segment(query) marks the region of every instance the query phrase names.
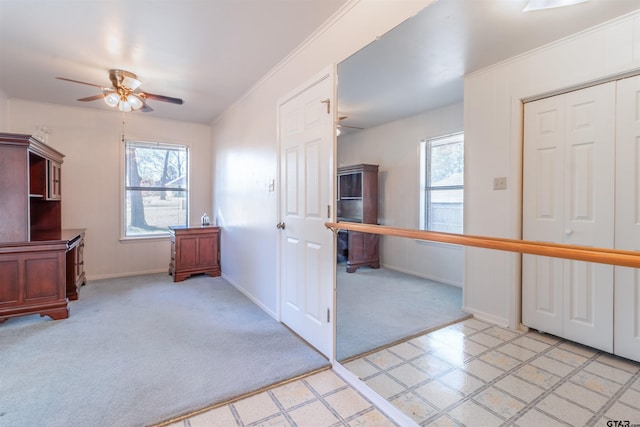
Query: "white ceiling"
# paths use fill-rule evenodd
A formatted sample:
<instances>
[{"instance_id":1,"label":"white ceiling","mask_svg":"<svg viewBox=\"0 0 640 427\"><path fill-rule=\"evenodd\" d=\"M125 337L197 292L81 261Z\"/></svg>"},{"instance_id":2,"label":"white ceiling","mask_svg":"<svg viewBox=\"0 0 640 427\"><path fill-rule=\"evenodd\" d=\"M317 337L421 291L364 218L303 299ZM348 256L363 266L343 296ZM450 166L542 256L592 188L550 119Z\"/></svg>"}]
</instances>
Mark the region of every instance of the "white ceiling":
<instances>
[{"instance_id":1,"label":"white ceiling","mask_svg":"<svg viewBox=\"0 0 640 427\"><path fill-rule=\"evenodd\" d=\"M349 116L339 123L343 125L365 128L439 107L460 102L463 98L463 76L495 63L525 52L640 8L640 0L593 0L573 6L523 13L526 0L437 0L415 16L338 65L338 102L339 114Z\"/></svg>"},{"instance_id":2,"label":"white ceiling","mask_svg":"<svg viewBox=\"0 0 640 427\"><path fill-rule=\"evenodd\" d=\"M57 80L58 76L111 87L107 70L115 68L127 70L136 74L143 83L139 90L184 99L183 106L156 101L147 101L154 111L149 113L133 113L193 122L209 123L241 96L345 4L346 0L0 0L0 89L10 97L64 105L110 109L100 100L80 104L76 99L100 94L99 88Z\"/></svg>"},{"instance_id":3,"label":"white ceiling","mask_svg":"<svg viewBox=\"0 0 640 427\"><path fill-rule=\"evenodd\" d=\"M140 90L184 99L182 106L156 101L147 102L155 110L150 113L132 113L186 121L209 123L232 104L349 0L0 0L0 89L10 97L64 105L109 109L101 100L81 104L76 99L99 94L99 88L57 80L56 75L109 87L108 69L116 68L132 71L143 83ZM595 0L561 9L522 13L526 0L437 0L426 9L339 66L339 109L350 117L342 123L364 127L462 100L462 75L639 8L640 0Z\"/></svg>"}]
</instances>

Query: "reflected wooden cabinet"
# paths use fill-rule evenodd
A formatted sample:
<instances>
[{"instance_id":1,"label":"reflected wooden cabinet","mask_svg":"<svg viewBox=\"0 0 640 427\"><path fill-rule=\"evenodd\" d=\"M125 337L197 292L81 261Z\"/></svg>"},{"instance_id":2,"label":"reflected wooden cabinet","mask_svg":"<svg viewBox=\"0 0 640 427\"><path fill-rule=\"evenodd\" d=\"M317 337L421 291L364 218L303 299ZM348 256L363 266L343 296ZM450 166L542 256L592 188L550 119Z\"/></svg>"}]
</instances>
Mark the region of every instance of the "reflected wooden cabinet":
<instances>
[{"instance_id":1,"label":"reflected wooden cabinet","mask_svg":"<svg viewBox=\"0 0 640 427\"><path fill-rule=\"evenodd\" d=\"M221 275L219 243L220 241L220 228L215 226L205 226L191 227L177 226L175 227L169 227L171 240L171 259L169 269L169 274L173 275L174 282L182 281L191 275L203 273L213 277Z\"/></svg>"},{"instance_id":2,"label":"reflected wooden cabinet","mask_svg":"<svg viewBox=\"0 0 640 427\"><path fill-rule=\"evenodd\" d=\"M378 165L361 164L338 168L338 194L337 207L338 221L344 221L371 224L377 224L378 216ZM346 260L346 271L350 273L354 272L361 266L368 266L372 268L379 268L379 235L349 231L340 231L338 237L338 261Z\"/></svg>"},{"instance_id":3,"label":"reflected wooden cabinet","mask_svg":"<svg viewBox=\"0 0 640 427\"><path fill-rule=\"evenodd\" d=\"M0 323L10 317L23 315L34 314L46 315L55 320L67 318L68 314L65 281L65 254L68 246L62 241L45 241L43 242L22 242L10 244L0 244Z\"/></svg>"},{"instance_id":4,"label":"reflected wooden cabinet","mask_svg":"<svg viewBox=\"0 0 640 427\"><path fill-rule=\"evenodd\" d=\"M53 160L47 160L47 189L46 196L48 200L61 200L61 164Z\"/></svg>"},{"instance_id":5,"label":"reflected wooden cabinet","mask_svg":"<svg viewBox=\"0 0 640 427\"><path fill-rule=\"evenodd\" d=\"M63 230L63 239L67 240L66 265L66 295L69 300L77 300L80 288L86 284L86 278L84 268L84 248L85 244L84 239L85 232L82 228L78 230Z\"/></svg>"},{"instance_id":6,"label":"reflected wooden cabinet","mask_svg":"<svg viewBox=\"0 0 640 427\"><path fill-rule=\"evenodd\" d=\"M63 161L63 154L29 135L0 133L0 323L10 317L31 314L47 315L53 319L62 319L68 317L68 299L77 299L79 286L85 283L83 263L84 230L61 230L61 168Z\"/></svg>"}]
</instances>

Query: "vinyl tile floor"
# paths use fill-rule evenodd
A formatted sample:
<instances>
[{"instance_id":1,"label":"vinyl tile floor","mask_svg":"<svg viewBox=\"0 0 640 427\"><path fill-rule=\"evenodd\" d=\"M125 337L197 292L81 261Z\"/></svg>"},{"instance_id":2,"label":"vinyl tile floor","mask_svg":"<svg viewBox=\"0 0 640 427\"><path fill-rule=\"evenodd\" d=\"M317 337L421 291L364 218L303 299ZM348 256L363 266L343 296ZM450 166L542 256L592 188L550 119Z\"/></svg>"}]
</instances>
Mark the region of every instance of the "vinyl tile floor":
<instances>
[{"instance_id":1,"label":"vinyl tile floor","mask_svg":"<svg viewBox=\"0 0 640 427\"><path fill-rule=\"evenodd\" d=\"M346 363L345 367L421 426L627 426L640 425L640 364L551 336L532 331L522 332L503 328L474 319L469 319ZM169 427L296 426L302 427L327 426L362 426L383 427L396 425L377 408L331 370L326 370L174 423Z\"/></svg>"},{"instance_id":2,"label":"vinyl tile floor","mask_svg":"<svg viewBox=\"0 0 640 427\"><path fill-rule=\"evenodd\" d=\"M393 427L397 425L391 421L353 388L346 383L332 370L325 370L298 380L274 387L254 395L169 425L169 427L234 427L238 426L257 427L294 427L319 427L338 426L361 427L368 426Z\"/></svg>"},{"instance_id":3,"label":"vinyl tile floor","mask_svg":"<svg viewBox=\"0 0 640 427\"><path fill-rule=\"evenodd\" d=\"M640 425L640 364L558 338L533 331L523 332L502 328L474 319L469 319L347 363L346 367L374 390L408 415L419 425L440 426L605 426Z\"/></svg>"}]
</instances>

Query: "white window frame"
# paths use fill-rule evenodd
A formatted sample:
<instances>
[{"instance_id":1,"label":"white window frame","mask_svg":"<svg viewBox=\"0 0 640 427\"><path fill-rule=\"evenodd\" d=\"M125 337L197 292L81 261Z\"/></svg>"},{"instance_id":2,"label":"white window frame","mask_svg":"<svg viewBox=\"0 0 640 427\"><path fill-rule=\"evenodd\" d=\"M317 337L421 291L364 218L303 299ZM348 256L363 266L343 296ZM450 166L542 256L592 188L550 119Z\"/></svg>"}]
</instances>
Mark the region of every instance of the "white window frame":
<instances>
[{"instance_id":1,"label":"white window frame","mask_svg":"<svg viewBox=\"0 0 640 427\"><path fill-rule=\"evenodd\" d=\"M185 191L185 207L186 211L185 216L185 224L174 224L179 225L189 226L190 186L191 163L190 152L190 147L185 144L145 141L137 139L123 139L121 147L122 151L121 160L121 183L121 207L120 211L121 215L121 234L120 241L129 241L155 239L165 239L169 237L169 231L159 231L155 233L127 235L127 191L134 188L127 185L127 147L131 144L135 144L152 148L164 148L184 150L186 154L186 188L169 188L163 187L162 190L181 191ZM144 187L142 188L153 190L160 190L160 188L152 187Z\"/></svg>"},{"instance_id":2,"label":"white window frame","mask_svg":"<svg viewBox=\"0 0 640 427\"><path fill-rule=\"evenodd\" d=\"M438 230L431 230L429 214L430 210L428 206L432 191L449 190L462 190L464 194L464 185L431 186L429 169L431 166L431 150L432 146L456 143L462 143L464 151L464 132L457 132L451 134L430 138L426 138L420 141L420 152L419 185L420 190L419 199L419 222L418 226L419 230L436 231ZM461 228L460 233L465 232ZM463 203L463 213L464 211L464 200Z\"/></svg>"}]
</instances>

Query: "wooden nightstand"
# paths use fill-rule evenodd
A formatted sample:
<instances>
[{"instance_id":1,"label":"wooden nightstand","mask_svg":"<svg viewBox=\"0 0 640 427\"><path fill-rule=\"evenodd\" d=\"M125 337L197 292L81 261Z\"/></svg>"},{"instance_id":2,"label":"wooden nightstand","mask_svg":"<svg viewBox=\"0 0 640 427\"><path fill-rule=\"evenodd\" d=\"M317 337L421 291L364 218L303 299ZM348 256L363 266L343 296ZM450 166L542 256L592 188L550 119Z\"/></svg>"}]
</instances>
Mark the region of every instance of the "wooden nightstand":
<instances>
[{"instance_id":1,"label":"wooden nightstand","mask_svg":"<svg viewBox=\"0 0 640 427\"><path fill-rule=\"evenodd\" d=\"M173 227L169 227L171 239L171 260L169 268L169 274L173 275L174 282L182 281L191 275L204 273L213 277L221 275L220 262L220 228L215 226L202 226L192 227L177 226Z\"/></svg>"}]
</instances>

